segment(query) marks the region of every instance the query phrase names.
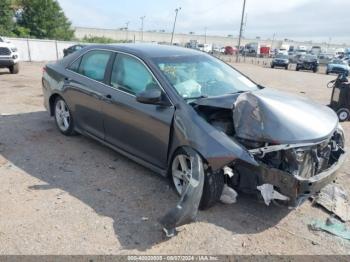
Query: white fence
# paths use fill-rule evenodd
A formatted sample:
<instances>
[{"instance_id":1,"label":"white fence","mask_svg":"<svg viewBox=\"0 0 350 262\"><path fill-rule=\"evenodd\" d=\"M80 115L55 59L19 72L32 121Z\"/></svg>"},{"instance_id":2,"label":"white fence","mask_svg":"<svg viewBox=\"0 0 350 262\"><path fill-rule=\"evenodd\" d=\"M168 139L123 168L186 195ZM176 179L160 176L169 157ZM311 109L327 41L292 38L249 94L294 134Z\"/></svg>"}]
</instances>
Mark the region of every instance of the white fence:
<instances>
[{"instance_id":1,"label":"white fence","mask_svg":"<svg viewBox=\"0 0 350 262\"><path fill-rule=\"evenodd\" d=\"M63 58L63 49L78 43L74 42L63 41L49 40L33 39L13 38L6 38L17 47L19 52L21 61L54 61Z\"/></svg>"}]
</instances>

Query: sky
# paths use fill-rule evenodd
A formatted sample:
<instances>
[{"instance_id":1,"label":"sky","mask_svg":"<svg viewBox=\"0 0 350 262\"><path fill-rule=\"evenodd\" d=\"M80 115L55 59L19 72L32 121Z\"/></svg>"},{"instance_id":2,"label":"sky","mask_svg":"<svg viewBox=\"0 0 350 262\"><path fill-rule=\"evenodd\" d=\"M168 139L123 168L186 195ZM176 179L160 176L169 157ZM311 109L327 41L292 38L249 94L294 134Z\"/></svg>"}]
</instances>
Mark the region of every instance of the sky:
<instances>
[{"instance_id":1,"label":"sky","mask_svg":"<svg viewBox=\"0 0 350 262\"><path fill-rule=\"evenodd\" d=\"M145 16L144 23L144 30L164 30L171 33L175 15L175 9L180 7L176 28L176 33L186 33L193 32L204 35L205 27L208 35L238 35L240 23L243 0L120 0L57 0L74 26L114 29L124 27L128 21L130 30L138 30L142 27L140 17ZM251 38L259 37L269 39L276 35L276 39L309 40L320 42L343 43L350 43L350 0L246 0L246 23L244 31L244 37Z\"/></svg>"}]
</instances>

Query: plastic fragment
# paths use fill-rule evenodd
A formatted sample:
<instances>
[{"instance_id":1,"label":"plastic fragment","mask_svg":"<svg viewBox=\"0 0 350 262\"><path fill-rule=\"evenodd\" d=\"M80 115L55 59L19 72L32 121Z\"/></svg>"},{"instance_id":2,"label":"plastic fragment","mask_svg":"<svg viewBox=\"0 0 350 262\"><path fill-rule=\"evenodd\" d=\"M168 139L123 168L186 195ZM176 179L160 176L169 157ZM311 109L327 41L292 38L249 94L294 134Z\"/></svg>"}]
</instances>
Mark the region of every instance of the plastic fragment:
<instances>
[{"instance_id":1,"label":"plastic fragment","mask_svg":"<svg viewBox=\"0 0 350 262\"><path fill-rule=\"evenodd\" d=\"M290 199L288 197L283 195L276 191L274 189L273 185L269 184L264 184L256 188L260 191L266 205L269 206L269 205L273 199L283 200L286 201Z\"/></svg>"},{"instance_id":2,"label":"plastic fragment","mask_svg":"<svg viewBox=\"0 0 350 262\"><path fill-rule=\"evenodd\" d=\"M220 198L220 201L225 204L231 204L236 203L238 194L237 193L236 191L227 185L225 183L222 194Z\"/></svg>"},{"instance_id":3,"label":"plastic fragment","mask_svg":"<svg viewBox=\"0 0 350 262\"><path fill-rule=\"evenodd\" d=\"M344 239L350 240L350 231L346 226L346 225L333 218L326 218L328 219L324 222L325 221L316 220L312 221L310 225L309 225L311 230L324 231Z\"/></svg>"},{"instance_id":4,"label":"plastic fragment","mask_svg":"<svg viewBox=\"0 0 350 262\"><path fill-rule=\"evenodd\" d=\"M201 198L203 192L204 180L204 173L202 160L198 154L194 150L190 148L184 148L187 154L190 158L192 169L192 175L188 184L185 190L183 190L180 200L176 206L168 211L165 216L161 218L159 222L160 222L167 237L172 237L176 235L176 227L186 224L190 223L196 219Z\"/></svg>"}]
</instances>

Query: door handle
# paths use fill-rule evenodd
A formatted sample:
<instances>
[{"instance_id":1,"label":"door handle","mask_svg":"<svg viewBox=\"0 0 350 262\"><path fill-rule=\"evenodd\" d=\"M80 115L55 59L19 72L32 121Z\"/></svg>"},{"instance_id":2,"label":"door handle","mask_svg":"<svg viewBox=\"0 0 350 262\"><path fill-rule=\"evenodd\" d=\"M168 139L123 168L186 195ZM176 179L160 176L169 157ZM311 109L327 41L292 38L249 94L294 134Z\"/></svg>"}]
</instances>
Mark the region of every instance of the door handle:
<instances>
[{"instance_id":1,"label":"door handle","mask_svg":"<svg viewBox=\"0 0 350 262\"><path fill-rule=\"evenodd\" d=\"M108 100L112 99L112 96L109 94L107 94L106 97Z\"/></svg>"}]
</instances>

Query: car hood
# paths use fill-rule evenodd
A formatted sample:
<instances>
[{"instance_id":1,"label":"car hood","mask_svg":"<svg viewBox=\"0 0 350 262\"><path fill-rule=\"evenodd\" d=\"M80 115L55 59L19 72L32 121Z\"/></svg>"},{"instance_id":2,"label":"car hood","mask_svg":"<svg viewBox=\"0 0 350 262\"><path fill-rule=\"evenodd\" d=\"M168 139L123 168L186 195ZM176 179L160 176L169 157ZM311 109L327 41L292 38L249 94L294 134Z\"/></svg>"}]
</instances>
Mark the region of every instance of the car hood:
<instances>
[{"instance_id":1,"label":"car hood","mask_svg":"<svg viewBox=\"0 0 350 262\"><path fill-rule=\"evenodd\" d=\"M15 47L12 43L4 42L0 42L0 47L15 48Z\"/></svg>"},{"instance_id":2,"label":"car hood","mask_svg":"<svg viewBox=\"0 0 350 262\"><path fill-rule=\"evenodd\" d=\"M309 142L313 142L320 141L329 137L337 127L338 123L337 115L329 108L304 97L297 96L271 89L262 89L257 91L243 93L239 95L234 105L233 114L233 118L236 135L241 138L256 141L278 144Z\"/></svg>"}]
</instances>

